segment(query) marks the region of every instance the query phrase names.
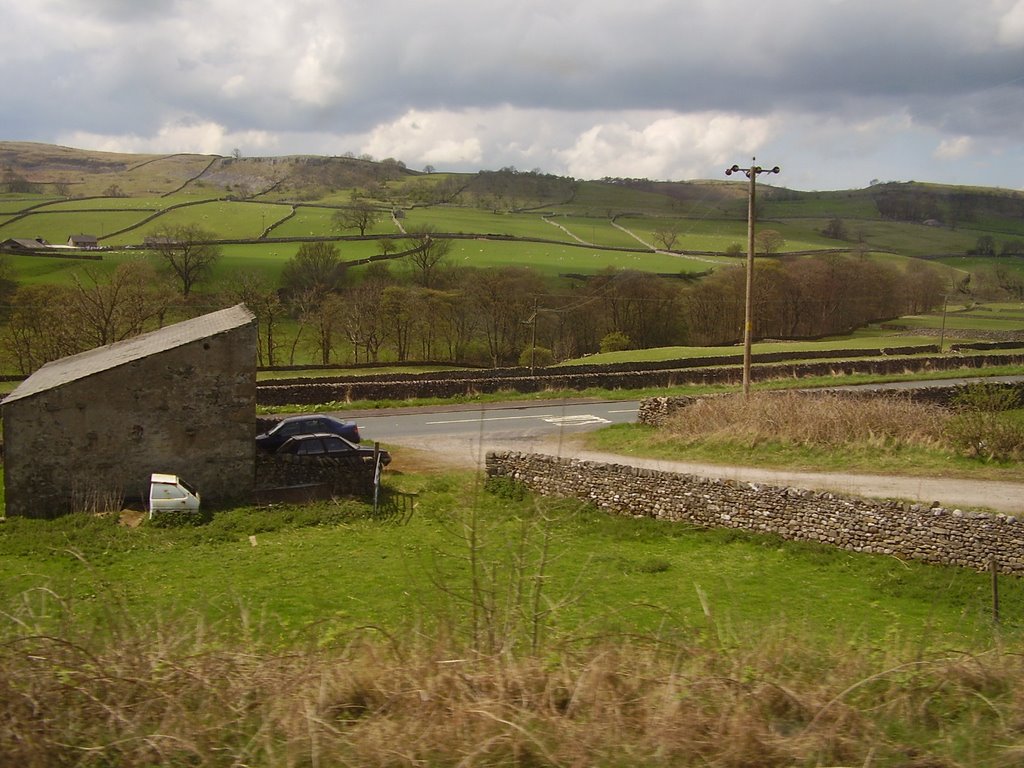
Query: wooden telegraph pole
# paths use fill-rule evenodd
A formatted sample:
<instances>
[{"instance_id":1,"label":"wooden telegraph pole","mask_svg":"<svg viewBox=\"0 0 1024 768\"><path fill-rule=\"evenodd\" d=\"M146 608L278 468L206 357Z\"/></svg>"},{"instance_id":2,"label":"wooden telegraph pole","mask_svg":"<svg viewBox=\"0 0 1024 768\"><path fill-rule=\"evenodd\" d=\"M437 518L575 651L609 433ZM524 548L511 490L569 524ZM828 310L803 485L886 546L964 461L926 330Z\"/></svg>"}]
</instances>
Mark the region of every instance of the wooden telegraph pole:
<instances>
[{"instance_id":1,"label":"wooden telegraph pole","mask_svg":"<svg viewBox=\"0 0 1024 768\"><path fill-rule=\"evenodd\" d=\"M777 174L781 172L778 165L768 170L756 165L756 158L752 158L752 165L748 168L740 168L737 164L725 170L726 176L742 171L749 179L748 202L748 240L746 270L744 341L743 372L743 396L749 398L750 384L752 329L752 291L755 244L756 204L756 178L760 173Z\"/></svg>"}]
</instances>

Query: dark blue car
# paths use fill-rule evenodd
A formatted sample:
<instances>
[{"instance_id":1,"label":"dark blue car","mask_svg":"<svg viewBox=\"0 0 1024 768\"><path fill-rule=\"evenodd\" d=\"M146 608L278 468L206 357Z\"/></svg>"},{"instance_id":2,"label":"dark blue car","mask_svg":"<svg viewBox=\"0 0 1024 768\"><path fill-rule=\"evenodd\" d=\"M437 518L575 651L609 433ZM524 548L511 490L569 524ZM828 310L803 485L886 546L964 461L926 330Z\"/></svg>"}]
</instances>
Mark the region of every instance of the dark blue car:
<instances>
[{"instance_id":1,"label":"dark blue car","mask_svg":"<svg viewBox=\"0 0 1024 768\"><path fill-rule=\"evenodd\" d=\"M338 435L354 443L359 443L361 438L357 424L353 421L344 421L327 415L300 415L285 418L272 428L256 437L256 444L259 449L270 452L274 452L290 438L299 435L317 433L326 433Z\"/></svg>"}]
</instances>

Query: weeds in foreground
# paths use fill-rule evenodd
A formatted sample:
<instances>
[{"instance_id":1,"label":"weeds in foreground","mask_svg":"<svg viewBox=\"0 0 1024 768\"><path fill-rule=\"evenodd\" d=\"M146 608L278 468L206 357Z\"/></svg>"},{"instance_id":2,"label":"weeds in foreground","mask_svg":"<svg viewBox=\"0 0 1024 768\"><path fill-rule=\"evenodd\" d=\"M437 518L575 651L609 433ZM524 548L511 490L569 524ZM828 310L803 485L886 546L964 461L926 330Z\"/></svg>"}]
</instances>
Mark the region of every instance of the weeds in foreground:
<instances>
[{"instance_id":1,"label":"weeds in foreground","mask_svg":"<svg viewBox=\"0 0 1024 768\"><path fill-rule=\"evenodd\" d=\"M823 648L791 636L765 636L749 647L629 641L572 648L545 646L542 654L482 654L447 635L386 645L366 636L343 645L270 653L172 619L141 627L115 614L113 631L99 635L77 633L71 620L61 637L33 632L35 598L7 611L0 650L0 751L7 764L23 766L328 766L332 765L731 766L855 765L950 766L1015 764L1024 749L1018 725L1024 720L1024 657L1000 650L974 656L955 652L926 655L907 648ZM59 610L59 601L49 596L47 610Z\"/></svg>"}]
</instances>

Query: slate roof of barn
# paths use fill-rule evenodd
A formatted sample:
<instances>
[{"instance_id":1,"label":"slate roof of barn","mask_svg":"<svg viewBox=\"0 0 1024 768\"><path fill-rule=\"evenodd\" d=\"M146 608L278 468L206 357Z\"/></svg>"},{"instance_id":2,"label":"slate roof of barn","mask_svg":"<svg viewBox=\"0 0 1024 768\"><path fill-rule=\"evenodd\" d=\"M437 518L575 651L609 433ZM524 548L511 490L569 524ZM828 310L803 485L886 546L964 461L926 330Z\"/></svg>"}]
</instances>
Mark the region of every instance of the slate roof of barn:
<instances>
[{"instance_id":1,"label":"slate roof of barn","mask_svg":"<svg viewBox=\"0 0 1024 768\"><path fill-rule=\"evenodd\" d=\"M2 404L26 398L150 356L243 327L255 321L254 315L242 303L232 307L178 323L131 338L47 363L22 382L16 389L3 400Z\"/></svg>"}]
</instances>

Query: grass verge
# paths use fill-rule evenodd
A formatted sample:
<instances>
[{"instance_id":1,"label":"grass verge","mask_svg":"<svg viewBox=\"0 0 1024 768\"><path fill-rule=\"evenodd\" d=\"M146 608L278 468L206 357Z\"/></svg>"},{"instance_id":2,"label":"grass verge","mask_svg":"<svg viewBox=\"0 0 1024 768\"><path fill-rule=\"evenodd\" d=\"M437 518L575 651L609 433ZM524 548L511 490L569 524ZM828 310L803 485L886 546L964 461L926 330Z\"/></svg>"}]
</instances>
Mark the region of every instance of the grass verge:
<instances>
[{"instance_id":1,"label":"grass verge","mask_svg":"<svg viewBox=\"0 0 1024 768\"><path fill-rule=\"evenodd\" d=\"M1024 467L1020 460L1024 447L1024 410L987 411L966 409L958 412L897 397L856 399L825 394L813 397L796 393L762 392L745 399L737 395L702 400L674 414L661 428L638 424L617 425L580 436L583 443L592 449L621 454L729 465L774 467L795 470L875 473L914 476L946 476L1024 482Z\"/></svg>"}]
</instances>

